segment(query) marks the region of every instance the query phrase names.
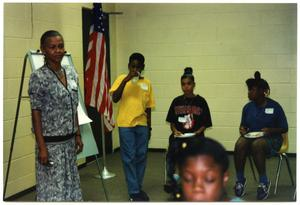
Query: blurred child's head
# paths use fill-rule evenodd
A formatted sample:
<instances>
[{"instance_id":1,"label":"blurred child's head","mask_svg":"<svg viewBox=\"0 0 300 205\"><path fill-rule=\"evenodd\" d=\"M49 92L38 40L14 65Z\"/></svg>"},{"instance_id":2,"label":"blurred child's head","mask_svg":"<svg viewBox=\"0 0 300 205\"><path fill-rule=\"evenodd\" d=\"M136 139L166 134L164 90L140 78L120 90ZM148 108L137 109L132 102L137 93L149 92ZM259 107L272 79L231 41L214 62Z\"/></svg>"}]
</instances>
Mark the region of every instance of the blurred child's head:
<instances>
[{"instance_id":1,"label":"blurred child's head","mask_svg":"<svg viewBox=\"0 0 300 205\"><path fill-rule=\"evenodd\" d=\"M182 90L185 95L189 95L194 93L193 92L195 85L193 73L193 71L191 67L187 67L184 69L184 73L181 77L181 84Z\"/></svg>"},{"instance_id":2,"label":"blurred child's head","mask_svg":"<svg viewBox=\"0 0 300 205\"><path fill-rule=\"evenodd\" d=\"M218 201L222 200L226 193L225 191L225 187L228 180L228 172L229 162L226 151L222 145L216 141L212 139L208 138L202 139L197 139L182 143L180 151L178 163L182 186L183 197L185 201Z\"/></svg>"}]
</instances>

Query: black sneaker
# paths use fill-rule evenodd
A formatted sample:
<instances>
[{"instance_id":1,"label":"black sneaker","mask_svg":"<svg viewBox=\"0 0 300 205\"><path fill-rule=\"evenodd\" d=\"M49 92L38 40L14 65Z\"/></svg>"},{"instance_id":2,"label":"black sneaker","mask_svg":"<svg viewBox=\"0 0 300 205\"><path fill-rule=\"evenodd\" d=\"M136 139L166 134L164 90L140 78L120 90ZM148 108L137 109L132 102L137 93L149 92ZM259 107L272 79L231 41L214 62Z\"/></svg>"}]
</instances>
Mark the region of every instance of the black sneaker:
<instances>
[{"instance_id":1,"label":"black sneaker","mask_svg":"<svg viewBox=\"0 0 300 205\"><path fill-rule=\"evenodd\" d=\"M264 200L268 198L271 184L271 182L270 180L267 184L261 183L259 185L257 189L257 200Z\"/></svg>"},{"instance_id":2,"label":"black sneaker","mask_svg":"<svg viewBox=\"0 0 300 205\"><path fill-rule=\"evenodd\" d=\"M145 192L142 190L141 189L140 194L144 200L145 201L150 201L149 197L146 192Z\"/></svg>"},{"instance_id":3,"label":"black sneaker","mask_svg":"<svg viewBox=\"0 0 300 205\"><path fill-rule=\"evenodd\" d=\"M167 193L174 193L176 191L177 185L177 184L170 182L166 182L168 183L164 184L164 191Z\"/></svg>"},{"instance_id":4,"label":"black sneaker","mask_svg":"<svg viewBox=\"0 0 300 205\"><path fill-rule=\"evenodd\" d=\"M243 197L241 196L245 195L246 180L246 178L244 182L241 182L237 181L234 188L235 191L235 195L238 197Z\"/></svg>"},{"instance_id":5,"label":"black sneaker","mask_svg":"<svg viewBox=\"0 0 300 205\"><path fill-rule=\"evenodd\" d=\"M145 201L141 194L139 193L135 193L137 194L130 194L129 197L129 201L132 201L130 202L135 201Z\"/></svg>"}]
</instances>

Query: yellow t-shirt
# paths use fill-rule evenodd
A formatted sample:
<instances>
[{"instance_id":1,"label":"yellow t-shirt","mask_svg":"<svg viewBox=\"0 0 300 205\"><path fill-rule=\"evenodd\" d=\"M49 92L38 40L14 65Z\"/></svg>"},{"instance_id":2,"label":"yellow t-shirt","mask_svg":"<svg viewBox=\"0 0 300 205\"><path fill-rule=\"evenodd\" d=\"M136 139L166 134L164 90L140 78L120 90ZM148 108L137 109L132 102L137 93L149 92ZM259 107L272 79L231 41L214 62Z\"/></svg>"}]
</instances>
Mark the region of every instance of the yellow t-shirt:
<instances>
[{"instance_id":1,"label":"yellow t-shirt","mask_svg":"<svg viewBox=\"0 0 300 205\"><path fill-rule=\"evenodd\" d=\"M147 119L146 108L153 108L155 105L151 83L149 80L144 78L145 79L139 79L135 84L131 80L127 82L124 88L121 98L119 102L119 108L117 118L117 125L120 127L134 127L140 125L147 126ZM126 76L127 75L123 74L118 77L113 84L109 92L112 93L117 90L117 89Z\"/></svg>"}]
</instances>

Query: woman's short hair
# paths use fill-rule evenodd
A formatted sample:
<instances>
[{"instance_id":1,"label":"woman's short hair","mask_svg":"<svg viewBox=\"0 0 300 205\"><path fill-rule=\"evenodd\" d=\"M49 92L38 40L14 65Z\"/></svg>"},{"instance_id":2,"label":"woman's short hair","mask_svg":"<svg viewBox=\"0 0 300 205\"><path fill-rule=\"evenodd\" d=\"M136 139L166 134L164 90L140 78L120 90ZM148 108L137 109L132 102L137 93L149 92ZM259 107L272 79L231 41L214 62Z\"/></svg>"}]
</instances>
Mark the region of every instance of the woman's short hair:
<instances>
[{"instance_id":1,"label":"woman's short hair","mask_svg":"<svg viewBox=\"0 0 300 205\"><path fill-rule=\"evenodd\" d=\"M44 32L41 37L40 40L40 44L42 47L45 43L47 39L47 38L51 37L60 36L63 40L63 37L58 31L54 30L49 30L45 32Z\"/></svg>"},{"instance_id":2,"label":"woman's short hair","mask_svg":"<svg viewBox=\"0 0 300 205\"><path fill-rule=\"evenodd\" d=\"M129 59L129 63L130 63L135 60L139 61L140 63L144 64L145 59L143 55L140 53L134 53L130 55Z\"/></svg>"}]
</instances>

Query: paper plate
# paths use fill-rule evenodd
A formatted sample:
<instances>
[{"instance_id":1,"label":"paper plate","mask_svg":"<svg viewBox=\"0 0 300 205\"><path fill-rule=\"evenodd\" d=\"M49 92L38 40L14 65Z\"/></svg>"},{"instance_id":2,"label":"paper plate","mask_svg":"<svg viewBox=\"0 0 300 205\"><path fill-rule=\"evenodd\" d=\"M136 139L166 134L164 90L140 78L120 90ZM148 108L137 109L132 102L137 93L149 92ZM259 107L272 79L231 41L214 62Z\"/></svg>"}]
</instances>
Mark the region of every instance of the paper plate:
<instances>
[{"instance_id":1,"label":"paper plate","mask_svg":"<svg viewBox=\"0 0 300 205\"><path fill-rule=\"evenodd\" d=\"M176 137L185 138L196 136L195 135L195 133L185 133L183 134Z\"/></svg>"},{"instance_id":2,"label":"paper plate","mask_svg":"<svg viewBox=\"0 0 300 205\"><path fill-rule=\"evenodd\" d=\"M264 136L264 132L250 132L246 134L245 133L244 137L249 138L258 138Z\"/></svg>"}]
</instances>

